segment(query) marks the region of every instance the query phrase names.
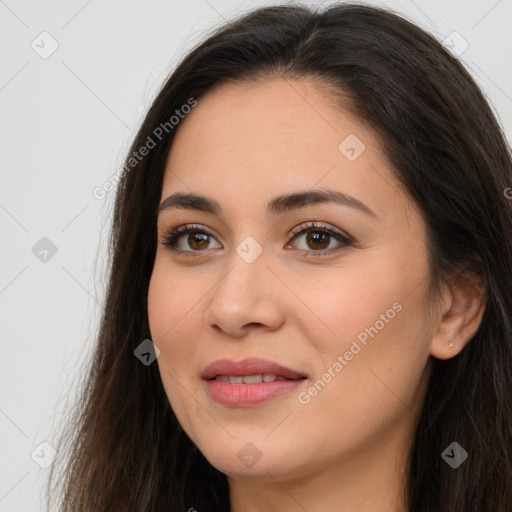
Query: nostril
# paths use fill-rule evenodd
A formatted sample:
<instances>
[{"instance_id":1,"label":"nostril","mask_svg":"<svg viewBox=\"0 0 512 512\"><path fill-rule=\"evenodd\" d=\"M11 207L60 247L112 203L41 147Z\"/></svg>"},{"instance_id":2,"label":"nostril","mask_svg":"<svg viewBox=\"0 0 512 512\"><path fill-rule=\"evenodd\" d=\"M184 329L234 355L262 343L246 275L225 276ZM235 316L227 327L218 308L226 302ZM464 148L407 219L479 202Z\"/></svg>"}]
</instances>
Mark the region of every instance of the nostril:
<instances>
[{"instance_id":1,"label":"nostril","mask_svg":"<svg viewBox=\"0 0 512 512\"><path fill-rule=\"evenodd\" d=\"M261 327L262 325L261 323L255 322L251 322L245 325L248 326L252 326Z\"/></svg>"}]
</instances>

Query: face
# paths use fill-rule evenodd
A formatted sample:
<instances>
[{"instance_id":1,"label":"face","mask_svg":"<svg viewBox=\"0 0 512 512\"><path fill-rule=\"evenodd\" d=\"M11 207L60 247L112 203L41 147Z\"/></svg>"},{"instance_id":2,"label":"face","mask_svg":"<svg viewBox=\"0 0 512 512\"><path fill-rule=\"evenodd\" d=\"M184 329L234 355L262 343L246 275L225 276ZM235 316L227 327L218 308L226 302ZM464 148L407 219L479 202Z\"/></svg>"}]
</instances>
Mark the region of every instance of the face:
<instances>
[{"instance_id":1,"label":"face","mask_svg":"<svg viewBox=\"0 0 512 512\"><path fill-rule=\"evenodd\" d=\"M159 242L147 301L152 340L160 350L157 362L167 397L181 425L212 465L231 476L265 478L269 473L282 479L300 477L337 464L411 435L416 416L410 412L421 410L433 328L423 320L427 301L427 259L425 225L419 212L398 185L371 129L335 106L334 100L313 81L274 81L224 85L205 96L180 124L167 162L161 200L177 193L199 195L217 203L218 211L206 211L193 201L170 204L158 214ZM241 360L260 357L297 372L301 379L258 383L209 381L201 377L207 366L220 359ZM273 367L245 367L246 375L281 373ZM216 367L213 373L239 375L236 370ZM167 240L176 228L190 228L190 232L176 232L173 240ZM287 196L314 192L327 193L315 196Z\"/></svg>"}]
</instances>

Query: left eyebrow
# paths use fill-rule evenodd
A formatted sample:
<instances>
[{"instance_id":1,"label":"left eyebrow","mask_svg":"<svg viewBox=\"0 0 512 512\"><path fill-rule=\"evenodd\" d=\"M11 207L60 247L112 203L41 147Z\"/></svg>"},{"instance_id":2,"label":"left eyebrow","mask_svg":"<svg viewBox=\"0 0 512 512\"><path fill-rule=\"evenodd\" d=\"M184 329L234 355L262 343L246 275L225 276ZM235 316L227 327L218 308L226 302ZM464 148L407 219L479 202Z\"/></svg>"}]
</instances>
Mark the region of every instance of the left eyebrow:
<instances>
[{"instance_id":1,"label":"left eyebrow","mask_svg":"<svg viewBox=\"0 0 512 512\"><path fill-rule=\"evenodd\" d=\"M350 207L358 210L370 216L377 218L377 216L366 204L354 197L338 191L327 189L316 189L277 196L270 200L267 206L267 212L274 214L282 213L306 207L315 204L319 204L332 203ZM158 215L165 210L176 208L179 209L196 210L217 215L220 215L222 211L220 204L213 199L200 195L194 194L174 193L168 197L159 205L157 213Z\"/></svg>"},{"instance_id":2,"label":"left eyebrow","mask_svg":"<svg viewBox=\"0 0 512 512\"><path fill-rule=\"evenodd\" d=\"M300 192L278 196L269 201L267 207L267 211L273 213L282 213L301 208L314 204L328 203L332 203L350 207L358 210L370 216L378 217L366 204L354 197L339 191L328 189L317 189L308 191Z\"/></svg>"}]
</instances>

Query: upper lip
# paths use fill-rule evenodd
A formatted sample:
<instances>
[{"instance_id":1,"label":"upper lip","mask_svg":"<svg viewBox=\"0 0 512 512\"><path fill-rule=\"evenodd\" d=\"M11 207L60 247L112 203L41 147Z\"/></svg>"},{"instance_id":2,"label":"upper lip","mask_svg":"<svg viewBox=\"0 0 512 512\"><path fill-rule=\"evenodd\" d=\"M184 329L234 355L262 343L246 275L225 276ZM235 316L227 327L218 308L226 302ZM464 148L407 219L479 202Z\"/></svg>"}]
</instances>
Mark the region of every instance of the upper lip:
<instances>
[{"instance_id":1,"label":"upper lip","mask_svg":"<svg viewBox=\"0 0 512 512\"><path fill-rule=\"evenodd\" d=\"M201 375L203 379L211 379L219 375L236 376L245 376L261 374L268 374L285 377L291 379L299 379L307 376L270 360L255 358L249 358L237 361L228 359L222 359L215 361L207 366L203 371Z\"/></svg>"}]
</instances>

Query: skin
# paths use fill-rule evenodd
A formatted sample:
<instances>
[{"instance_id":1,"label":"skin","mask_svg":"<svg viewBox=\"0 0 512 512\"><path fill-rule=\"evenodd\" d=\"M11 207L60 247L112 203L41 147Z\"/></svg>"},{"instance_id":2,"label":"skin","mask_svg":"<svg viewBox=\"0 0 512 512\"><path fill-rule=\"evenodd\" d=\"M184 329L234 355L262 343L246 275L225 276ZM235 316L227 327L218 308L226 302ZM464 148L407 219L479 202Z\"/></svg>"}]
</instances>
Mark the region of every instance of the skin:
<instances>
[{"instance_id":1,"label":"skin","mask_svg":"<svg viewBox=\"0 0 512 512\"><path fill-rule=\"evenodd\" d=\"M285 511L396 512L406 510L400 498L400 487L428 382L433 357L444 359L456 356L477 332L484 310L480 284L458 279L443 287L439 312L427 319L428 266L425 224L418 209L398 184L372 130L336 106L326 90L311 80L290 81L277 78L254 83L225 84L207 94L180 124L167 162L161 200L176 192L205 194L221 204L221 215L183 209L165 210L158 217L159 242L147 299L152 340L161 351L157 361L168 400L185 431L214 467L228 475L232 512ZM200 374L210 362L223 358L261 357L275 361L309 376L297 390L252 408L225 407L211 400ZM279 215L265 212L267 202L277 195L327 187L354 196L374 211L375 217L349 207L331 203L315 204ZM298 402L298 392L308 390L350 347L359 334L377 322L396 302L402 307L361 349L307 404ZM189 257L175 253L161 243L172 227L193 223L213 234L200 248L188 234L182 235L179 247L193 255ZM290 238L289 231L310 220L319 222L356 240L348 247L331 236L323 245L307 240L308 232ZM337 147L351 133L365 143L365 150L352 162ZM235 249L250 235L264 250L252 263L247 263ZM244 465L236 453L250 441L262 456L252 467ZM342 250L326 255L335 246Z\"/></svg>"}]
</instances>

